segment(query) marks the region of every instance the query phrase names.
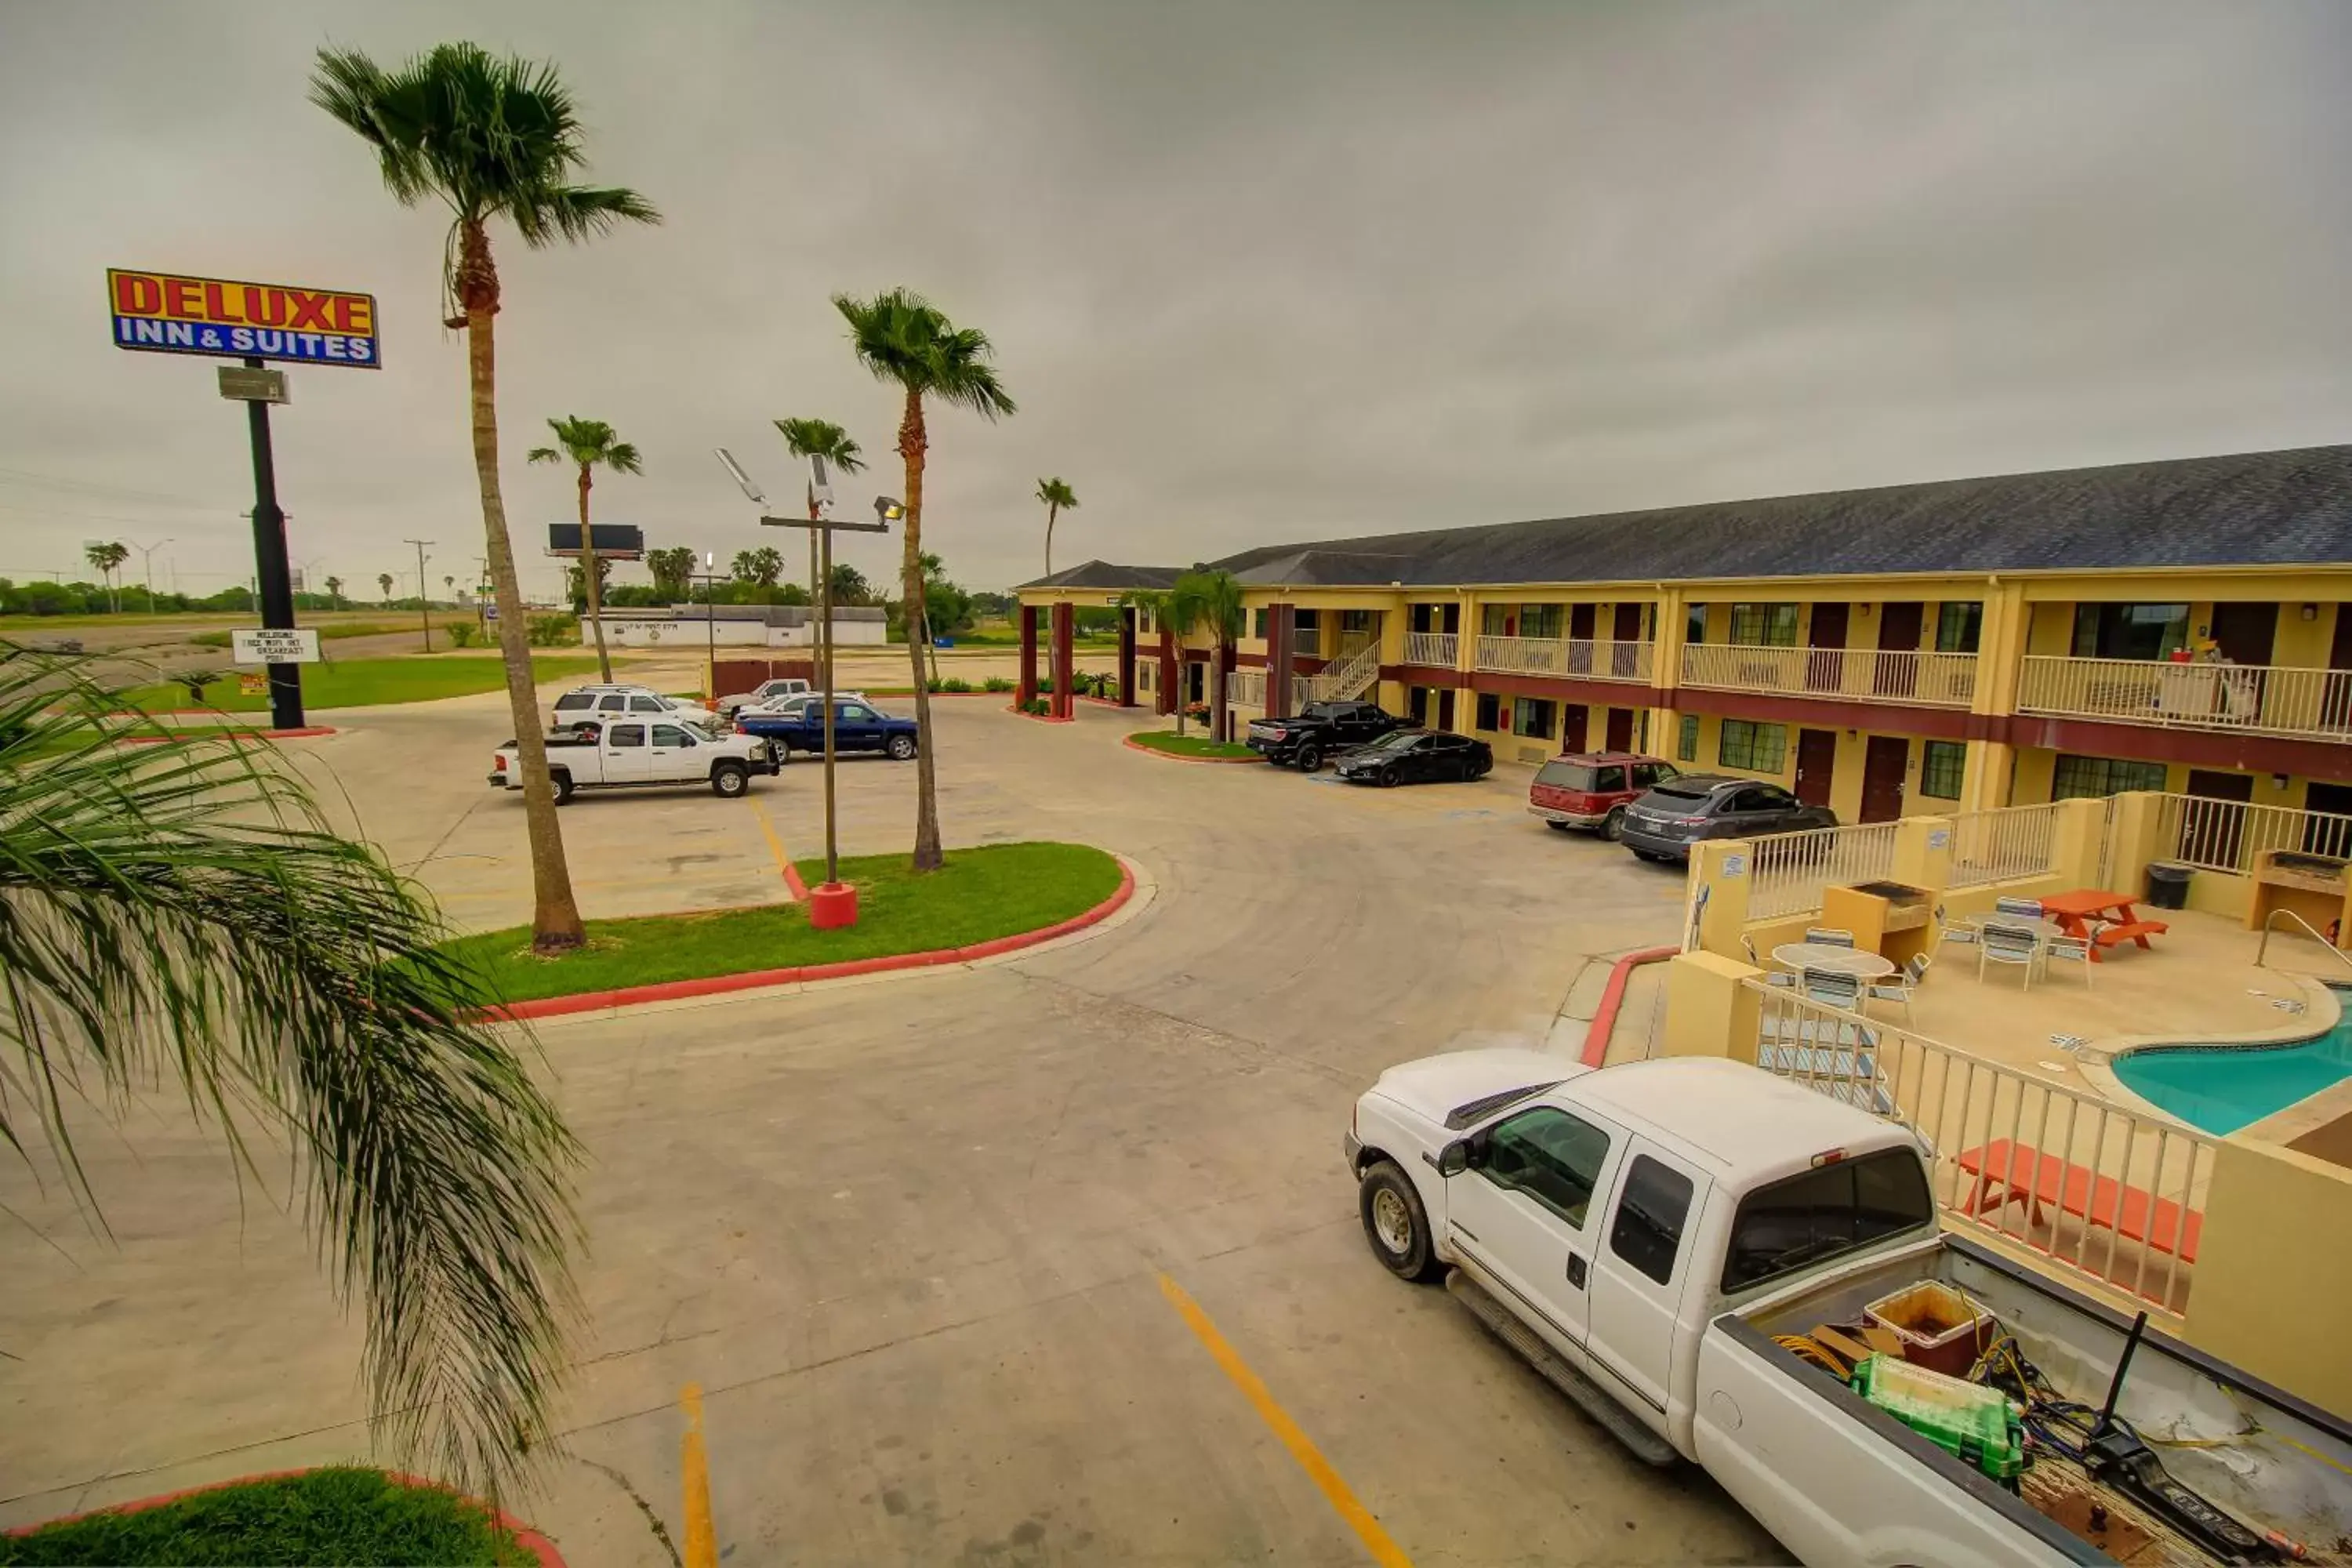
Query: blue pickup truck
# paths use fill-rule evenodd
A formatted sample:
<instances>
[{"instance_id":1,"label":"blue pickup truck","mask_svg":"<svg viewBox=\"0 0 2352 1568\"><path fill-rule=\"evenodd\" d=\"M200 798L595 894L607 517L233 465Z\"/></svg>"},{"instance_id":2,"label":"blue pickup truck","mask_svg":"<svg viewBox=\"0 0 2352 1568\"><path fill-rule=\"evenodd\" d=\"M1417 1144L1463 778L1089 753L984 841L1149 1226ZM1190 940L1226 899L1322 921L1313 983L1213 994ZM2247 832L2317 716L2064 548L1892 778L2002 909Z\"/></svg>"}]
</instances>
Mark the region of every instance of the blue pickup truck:
<instances>
[{"instance_id":1,"label":"blue pickup truck","mask_svg":"<svg viewBox=\"0 0 2352 1568\"><path fill-rule=\"evenodd\" d=\"M879 752L899 762L915 758L919 748L919 728L914 721L884 714L861 699L835 698L835 742L837 753ZM789 751L821 753L823 747L823 706L820 699L791 703L782 712L742 711L736 716L736 732L767 739L781 759Z\"/></svg>"}]
</instances>

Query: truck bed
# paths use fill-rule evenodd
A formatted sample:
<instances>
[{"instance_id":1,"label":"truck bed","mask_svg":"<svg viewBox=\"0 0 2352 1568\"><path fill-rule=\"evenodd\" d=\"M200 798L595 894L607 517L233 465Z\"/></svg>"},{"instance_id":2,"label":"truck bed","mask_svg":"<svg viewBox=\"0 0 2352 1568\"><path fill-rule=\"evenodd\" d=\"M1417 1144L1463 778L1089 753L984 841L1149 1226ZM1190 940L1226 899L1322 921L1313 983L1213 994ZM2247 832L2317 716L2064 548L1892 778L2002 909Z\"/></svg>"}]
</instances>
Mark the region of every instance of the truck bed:
<instances>
[{"instance_id":1,"label":"truck bed","mask_svg":"<svg viewBox=\"0 0 2352 1568\"><path fill-rule=\"evenodd\" d=\"M2061 1560L2201 1568L2215 1560L2155 1512L2091 1479L2073 1459L2039 1444L2014 1495L1923 1440L1902 1442L1907 1431L1776 1339L1862 1318L1864 1306L1919 1280L1933 1279L1965 1293L1995 1316L2060 1396L2096 1409L2103 1402L2131 1323L2118 1313L1971 1242L1947 1236L1927 1249L1908 1249L1872 1268L1753 1305L1715 1324L1736 1343L1806 1384L1848 1417L1878 1426L1884 1435L2041 1541ZM2352 1426L2150 1329L2143 1335L2116 1410L2157 1453L2168 1475L2256 1531L2275 1531L2307 1547L2309 1563L2352 1565ZM2095 1537L2124 1553L2114 1557L2093 1546L2083 1524L2093 1502L2104 1509L2110 1524ZM2052 1521L2069 1533L2053 1538Z\"/></svg>"}]
</instances>

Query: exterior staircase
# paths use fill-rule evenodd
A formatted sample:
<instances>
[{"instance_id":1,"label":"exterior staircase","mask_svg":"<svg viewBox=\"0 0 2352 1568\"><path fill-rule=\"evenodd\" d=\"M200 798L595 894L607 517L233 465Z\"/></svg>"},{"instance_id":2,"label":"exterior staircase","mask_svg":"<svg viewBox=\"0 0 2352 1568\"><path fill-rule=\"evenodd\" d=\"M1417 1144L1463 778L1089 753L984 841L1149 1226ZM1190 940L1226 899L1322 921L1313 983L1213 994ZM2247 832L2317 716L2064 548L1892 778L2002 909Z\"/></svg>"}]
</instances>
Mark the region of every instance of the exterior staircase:
<instances>
[{"instance_id":1,"label":"exterior staircase","mask_svg":"<svg viewBox=\"0 0 2352 1568\"><path fill-rule=\"evenodd\" d=\"M1345 701L1359 699L1377 683L1380 666L1380 644L1376 637L1351 655L1327 666L1314 676L1303 678L1309 701Z\"/></svg>"}]
</instances>

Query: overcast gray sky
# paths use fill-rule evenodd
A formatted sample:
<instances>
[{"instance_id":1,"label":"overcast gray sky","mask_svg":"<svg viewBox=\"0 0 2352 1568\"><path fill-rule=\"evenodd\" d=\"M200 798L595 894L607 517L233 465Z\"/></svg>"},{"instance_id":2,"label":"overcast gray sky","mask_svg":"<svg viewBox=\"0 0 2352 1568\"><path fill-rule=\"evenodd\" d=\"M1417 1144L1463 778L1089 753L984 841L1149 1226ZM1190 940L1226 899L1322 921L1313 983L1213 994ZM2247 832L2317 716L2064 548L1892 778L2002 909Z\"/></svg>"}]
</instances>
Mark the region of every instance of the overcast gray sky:
<instances>
[{"instance_id":1,"label":"overcast gray sky","mask_svg":"<svg viewBox=\"0 0 2352 1568\"><path fill-rule=\"evenodd\" d=\"M551 414L606 417L645 450L647 474L600 489L601 517L724 555L763 541L708 449L727 443L781 492L790 488L772 416L835 417L878 459L845 499L896 491L893 401L853 364L826 295L908 284L993 338L1020 415L995 427L954 412L934 419L926 534L968 586L1004 586L1042 570L1038 476L1066 476L1084 503L1057 531L1055 558L1186 563L1265 542L2021 469L2333 442L2352 432L2352 214L2341 159L2352 142L2352 5L2315 3L1572 5L1554 3L802 4L699 0L667 5L11 1L0 14L0 282L9 323L0 391L0 574L77 567L84 539L173 537L156 566L206 592L250 571L242 410L216 397L210 362L122 353L110 344L101 273L114 264L373 290L387 335L382 372L301 367L277 446L297 559L357 584L415 569L405 536L436 539L430 575L469 578L481 540L466 435L462 342L436 324L442 219L391 202L357 140L304 101L312 49L330 40L392 59L450 37L557 59L585 109L595 178L639 188L668 222L572 250L501 252L500 388L507 496L531 584L553 587L538 526L568 513L567 480L520 460ZM893 556L862 541L850 557L877 575Z\"/></svg>"}]
</instances>

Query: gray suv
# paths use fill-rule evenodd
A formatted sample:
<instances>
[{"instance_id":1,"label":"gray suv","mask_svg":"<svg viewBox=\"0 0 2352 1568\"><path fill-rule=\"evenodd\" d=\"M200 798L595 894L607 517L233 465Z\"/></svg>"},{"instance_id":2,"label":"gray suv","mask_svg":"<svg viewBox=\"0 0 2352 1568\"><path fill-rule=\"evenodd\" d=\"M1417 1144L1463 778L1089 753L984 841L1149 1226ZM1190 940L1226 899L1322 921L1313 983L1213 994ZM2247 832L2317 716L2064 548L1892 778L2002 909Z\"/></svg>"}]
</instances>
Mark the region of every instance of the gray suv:
<instances>
[{"instance_id":1,"label":"gray suv","mask_svg":"<svg viewBox=\"0 0 2352 1568\"><path fill-rule=\"evenodd\" d=\"M1709 838L1741 838L1839 825L1829 807L1808 805L1779 785L1741 777L1698 774L1662 781L1628 807L1620 837L1637 858L1647 860L1687 860L1692 844Z\"/></svg>"}]
</instances>

